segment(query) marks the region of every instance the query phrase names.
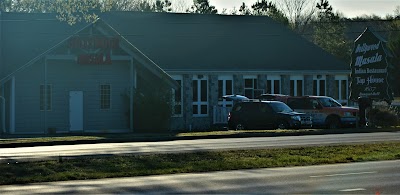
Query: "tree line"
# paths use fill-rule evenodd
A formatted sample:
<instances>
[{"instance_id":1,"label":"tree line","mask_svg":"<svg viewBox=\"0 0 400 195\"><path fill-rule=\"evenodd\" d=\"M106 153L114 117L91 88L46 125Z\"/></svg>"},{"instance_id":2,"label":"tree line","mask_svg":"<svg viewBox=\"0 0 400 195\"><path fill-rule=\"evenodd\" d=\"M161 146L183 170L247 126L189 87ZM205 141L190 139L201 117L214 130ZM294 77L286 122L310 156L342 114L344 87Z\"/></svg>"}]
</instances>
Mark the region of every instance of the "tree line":
<instances>
[{"instance_id":1,"label":"tree line","mask_svg":"<svg viewBox=\"0 0 400 195\"><path fill-rule=\"evenodd\" d=\"M58 19L71 25L83 21L90 22L96 20L98 12L117 11L134 11L157 12L180 12L202 14L250 15L257 16L267 16L286 26L307 39L338 58L346 62L350 63L352 50L354 39L348 36L348 28L355 22L373 22L380 25L384 31L385 36L388 40L388 45L393 53L393 58L392 63L397 71L395 77L400 78L400 33L400 6L394 9L394 13L383 18L375 15L368 15L351 18L346 18L338 10L336 12L328 0L281 0L277 1L265 0L259 0L251 5L247 5L243 2L239 8L234 8L230 10L225 9L218 11L216 7L210 4L209 0L193 0L190 5L187 0L0 0L0 11L5 12L48 13L56 13ZM400 96L400 84L394 87L395 94Z\"/></svg>"}]
</instances>

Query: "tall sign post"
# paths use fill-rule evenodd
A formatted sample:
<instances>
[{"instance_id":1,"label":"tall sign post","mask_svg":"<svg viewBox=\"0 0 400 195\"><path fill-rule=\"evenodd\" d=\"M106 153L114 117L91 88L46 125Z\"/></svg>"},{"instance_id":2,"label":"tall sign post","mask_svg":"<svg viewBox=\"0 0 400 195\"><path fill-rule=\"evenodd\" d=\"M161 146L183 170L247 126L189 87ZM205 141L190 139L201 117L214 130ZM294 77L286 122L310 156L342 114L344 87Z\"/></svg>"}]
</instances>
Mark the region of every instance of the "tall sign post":
<instances>
[{"instance_id":1,"label":"tall sign post","mask_svg":"<svg viewBox=\"0 0 400 195\"><path fill-rule=\"evenodd\" d=\"M392 91L388 80L390 72L389 68L390 54L386 45L386 41L372 31L368 28L355 40L353 52L352 51L351 72L350 99L359 103L360 126L365 126L365 112L366 108L370 107L372 103L372 100L382 100L390 103L393 99Z\"/></svg>"}]
</instances>

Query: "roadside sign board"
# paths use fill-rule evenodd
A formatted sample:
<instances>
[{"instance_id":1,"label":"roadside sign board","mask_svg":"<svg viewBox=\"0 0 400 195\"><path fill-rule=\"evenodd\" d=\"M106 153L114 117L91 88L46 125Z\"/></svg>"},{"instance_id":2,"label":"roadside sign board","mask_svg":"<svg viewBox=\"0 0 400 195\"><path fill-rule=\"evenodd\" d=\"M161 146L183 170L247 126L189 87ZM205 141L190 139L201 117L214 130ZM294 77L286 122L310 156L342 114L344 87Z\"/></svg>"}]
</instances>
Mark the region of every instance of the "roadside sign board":
<instances>
[{"instance_id":1,"label":"roadside sign board","mask_svg":"<svg viewBox=\"0 0 400 195\"><path fill-rule=\"evenodd\" d=\"M388 71L389 61L388 51L386 47L386 41L376 34L368 28L355 40L354 47L352 54L351 69L350 100L356 101L360 97L367 97L373 99L390 101L393 100L392 90L389 85L388 78L390 71Z\"/></svg>"}]
</instances>

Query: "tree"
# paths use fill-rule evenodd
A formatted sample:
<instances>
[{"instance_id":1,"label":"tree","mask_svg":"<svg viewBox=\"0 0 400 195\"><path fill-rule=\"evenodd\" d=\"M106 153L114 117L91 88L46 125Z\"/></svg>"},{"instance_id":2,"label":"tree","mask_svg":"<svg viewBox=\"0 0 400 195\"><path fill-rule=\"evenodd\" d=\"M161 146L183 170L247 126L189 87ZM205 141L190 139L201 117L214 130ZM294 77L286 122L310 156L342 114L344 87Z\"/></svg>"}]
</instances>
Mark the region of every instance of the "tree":
<instances>
[{"instance_id":1,"label":"tree","mask_svg":"<svg viewBox=\"0 0 400 195\"><path fill-rule=\"evenodd\" d=\"M76 22L84 20L88 22L97 19L95 12L100 11L106 11L110 10L113 0L101 0L103 1L95 0L3 0L0 4L0 11L9 12L41 13L57 13L57 17L59 20L68 22L70 24L75 24Z\"/></svg>"},{"instance_id":2,"label":"tree","mask_svg":"<svg viewBox=\"0 0 400 195\"><path fill-rule=\"evenodd\" d=\"M209 14L217 14L218 12L218 11L215 7L215 6L210 5L209 1L207 0L193 0L193 4L189 10L186 11L192 13Z\"/></svg>"},{"instance_id":3,"label":"tree","mask_svg":"<svg viewBox=\"0 0 400 195\"><path fill-rule=\"evenodd\" d=\"M186 12L189 8L190 10L190 6L189 3L185 0L173 0L173 4L171 6L172 10L171 10L172 12L181 13Z\"/></svg>"},{"instance_id":4,"label":"tree","mask_svg":"<svg viewBox=\"0 0 400 195\"><path fill-rule=\"evenodd\" d=\"M257 2L251 6L254 11L253 12L254 15L266 15L279 22L285 25L289 25L289 21L287 17L279 10L275 4L266 0L257 1Z\"/></svg>"},{"instance_id":5,"label":"tree","mask_svg":"<svg viewBox=\"0 0 400 195\"><path fill-rule=\"evenodd\" d=\"M168 0L158 0L154 1L146 0L112 0L112 5L111 3L112 10L123 11L135 11L156 12L167 12L172 11L172 7L171 9L172 3Z\"/></svg>"},{"instance_id":6,"label":"tree","mask_svg":"<svg viewBox=\"0 0 400 195\"><path fill-rule=\"evenodd\" d=\"M327 0L322 0L315 6L318 10L318 18L314 27L314 33L313 37L314 43L335 56L347 62L350 62L351 46L351 41L346 39L345 30L345 26L339 14L333 12L333 8L332 7Z\"/></svg>"},{"instance_id":7,"label":"tree","mask_svg":"<svg viewBox=\"0 0 400 195\"><path fill-rule=\"evenodd\" d=\"M280 0L278 5L279 7L282 11L284 15L288 18L291 28L295 31L301 34L305 32L309 26L310 23L313 19L316 11L315 4L315 0Z\"/></svg>"},{"instance_id":8,"label":"tree","mask_svg":"<svg viewBox=\"0 0 400 195\"><path fill-rule=\"evenodd\" d=\"M0 2L0 11L9 12L41 13L57 13L57 17L60 21L64 21L71 25L81 21L91 22L97 19L98 17L97 13L113 10L132 11L145 11L162 12L171 11L171 6L172 4L170 0L158 0L154 1L148 0L4 0Z\"/></svg>"},{"instance_id":9,"label":"tree","mask_svg":"<svg viewBox=\"0 0 400 195\"><path fill-rule=\"evenodd\" d=\"M389 70L390 68L389 79L390 83L395 96L400 96L400 85L398 82L398 78L400 78L400 11L397 16L395 15L392 21L389 25L388 28L390 33L387 45L391 51L391 52L393 56L390 65Z\"/></svg>"},{"instance_id":10,"label":"tree","mask_svg":"<svg viewBox=\"0 0 400 195\"><path fill-rule=\"evenodd\" d=\"M157 12L168 12L172 11L171 5L172 5L171 1L167 0L157 0L154 4L154 11Z\"/></svg>"},{"instance_id":11,"label":"tree","mask_svg":"<svg viewBox=\"0 0 400 195\"><path fill-rule=\"evenodd\" d=\"M252 12L247 5L243 2L242 3L242 4L239 9L239 13L242 15L252 15Z\"/></svg>"}]
</instances>

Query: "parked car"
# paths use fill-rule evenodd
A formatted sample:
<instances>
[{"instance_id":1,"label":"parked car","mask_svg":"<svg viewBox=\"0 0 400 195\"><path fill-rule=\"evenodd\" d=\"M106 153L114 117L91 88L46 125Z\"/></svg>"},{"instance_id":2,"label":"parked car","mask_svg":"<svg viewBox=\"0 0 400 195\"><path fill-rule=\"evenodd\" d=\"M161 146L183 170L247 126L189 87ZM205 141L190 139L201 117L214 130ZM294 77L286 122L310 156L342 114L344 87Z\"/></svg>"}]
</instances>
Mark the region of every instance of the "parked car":
<instances>
[{"instance_id":1,"label":"parked car","mask_svg":"<svg viewBox=\"0 0 400 195\"><path fill-rule=\"evenodd\" d=\"M348 126L355 126L357 122L358 108L350 107L343 106L333 98L326 96L302 96L298 97L278 94L264 94L257 98L261 100L272 100L281 101L285 103L294 110L298 112L302 112L307 114L311 116L313 121L313 126L319 126L328 128L332 129L337 128Z\"/></svg>"},{"instance_id":2,"label":"parked car","mask_svg":"<svg viewBox=\"0 0 400 195\"><path fill-rule=\"evenodd\" d=\"M284 103L279 101L269 101L252 100L248 101L237 102L234 106L228 116L228 128L236 130L251 129L287 129L289 128L298 129L302 126L301 117L304 113L295 112L288 106ZM311 120L308 122L311 123Z\"/></svg>"}]
</instances>

